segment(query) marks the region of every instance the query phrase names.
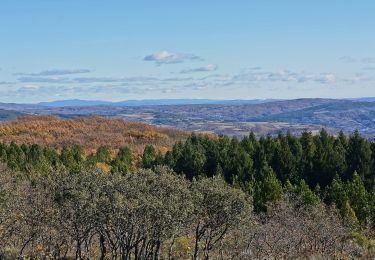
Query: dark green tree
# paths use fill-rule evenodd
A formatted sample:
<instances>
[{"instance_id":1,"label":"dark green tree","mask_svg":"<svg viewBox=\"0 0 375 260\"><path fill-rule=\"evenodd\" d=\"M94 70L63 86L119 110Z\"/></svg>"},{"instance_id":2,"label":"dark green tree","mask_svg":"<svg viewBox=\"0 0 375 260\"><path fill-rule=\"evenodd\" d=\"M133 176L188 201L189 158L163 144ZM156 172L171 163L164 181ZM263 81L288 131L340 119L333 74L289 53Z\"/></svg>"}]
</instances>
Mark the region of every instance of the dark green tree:
<instances>
[{"instance_id":1,"label":"dark green tree","mask_svg":"<svg viewBox=\"0 0 375 260\"><path fill-rule=\"evenodd\" d=\"M131 170L132 166L133 159L133 155L131 151L128 147L121 147L115 159L112 161L111 166L112 166L111 171L114 173L126 174Z\"/></svg>"},{"instance_id":2,"label":"dark green tree","mask_svg":"<svg viewBox=\"0 0 375 260\"><path fill-rule=\"evenodd\" d=\"M357 172L364 182L366 187L369 189L373 186L374 180L374 176L372 173L372 155L371 146L369 142L361 136L357 130L353 135L350 136L348 143L348 149L347 158L348 168L346 176L346 179L352 179L354 172Z\"/></svg>"},{"instance_id":3,"label":"dark green tree","mask_svg":"<svg viewBox=\"0 0 375 260\"><path fill-rule=\"evenodd\" d=\"M281 199L283 191L281 183L277 178L274 172L270 166L269 167L265 161L264 164L259 174L259 178L255 181L255 188L253 201L255 211L258 212L267 211L267 204L276 202Z\"/></svg>"},{"instance_id":4,"label":"dark green tree","mask_svg":"<svg viewBox=\"0 0 375 260\"><path fill-rule=\"evenodd\" d=\"M142 168L149 169L157 165L162 165L163 163L163 157L159 150L158 152L153 145L147 145L144 150L142 158L142 162L141 164Z\"/></svg>"}]
</instances>

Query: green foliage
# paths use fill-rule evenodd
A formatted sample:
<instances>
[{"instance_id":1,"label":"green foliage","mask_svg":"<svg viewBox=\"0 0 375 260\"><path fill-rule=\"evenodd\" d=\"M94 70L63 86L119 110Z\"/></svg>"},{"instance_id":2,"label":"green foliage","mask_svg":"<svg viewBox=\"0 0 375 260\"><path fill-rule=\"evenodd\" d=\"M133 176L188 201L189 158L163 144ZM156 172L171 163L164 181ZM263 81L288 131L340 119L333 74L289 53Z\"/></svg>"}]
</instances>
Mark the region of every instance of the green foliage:
<instances>
[{"instance_id":1,"label":"green foliage","mask_svg":"<svg viewBox=\"0 0 375 260\"><path fill-rule=\"evenodd\" d=\"M355 173L352 181L348 182L347 186L348 196L350 204L354 210L358 219L363 223L369 215L368 214L368 193L361 178L358 174Z\"/></svg>"},{"instance_id":2,"label":"green foliage","mask_svg":"<svg viewBox=\"0 0 375 260\"><path fill-rule=\"evenodd\" d=\"M102 146L99 147L96 152L95 157L94 159L97 164L97 162L102 163L109 163L111 159L110 157L110 153L107 147L102 145Z\"/></svg>"},{"instance_id":3,"label":"green foliage","mask_svg":"<svg viewBox=\"0 0 375 260\"><path fill-rule=\"evenodd\" d=\"M267 207L267 204L276 202L281 199L282 193L282 187L281 182L277 179L275 174L271 167L264 163L264 165L259 173L260 177L255 183L254 202L254 208L256 212L266 211Z\"/></svg>"},{"instance_id":4,"label":"green foliage","mask_svg":"<svg viewBox=\"0 0 375 260\"><path fill-rule=\"evenodd\" d=\"M347 155L348 166L346 174L347 179L351 179L355 171L357 172L364 182L367 188L373 187L374 183L374 177L372 173L373 166L372 156L371 143L362 137L357 130L354 134L349 137Z\"/></svg>"},{"instance_id":5,"label":"green foliage","mask_svg":"<svg viewBox=\"0 0 375 260\"><path fill-rule=\"evenodd\" d=\"M158 165L162 165L164 160L162 155L159 150L158 152L153 145L147 145L144 150L142 158L142 168L146 169L150 169Z\"/></svg>"},{"instance_id":6,"label":"green foliage","mask_svg":"<svg viewBox=\"0 0 375 260\"><path fill-rule=\"evenodd\" d=\"M152 145L146 145L140 162L128 147L120 148L116 157L111 160L109 149L105 146L100 146L94 154L86 158L82 149L79 145L65 146L60 151L35 144L29 145L18 145L13 142L8 144L0 143L0 160L10 168L27 175L40 175L45 176L57 169L65 169L69 172L77 174L86 169L102 167L105 171L120 175L126 175L139 165L143 168L154 169L159 165L167 165L177 173L191 180L209 177L218 176L231 185L242 190L253 197L254 208L258 212L265 211L269 203L277 202L284 192L298 194L305 204L317 205L321 200L330 205L335 205L348 222L355 223L356 218L361 225L375 220L374 172L375 168L375 144L361 137L357 131L347 138L342 132L336 137L330 135L323 130L317 135L306 132L299 137L280 134L276 137L266 136L258 139L251 133L242 139L232 138L226 136L212 137L193 134L184 142L177 142L170 151L163 155Z\"/></svg>"},{"instance_id":7,"label":"green foliage","mask_svg":"<svg viewBox=\"0 0 375 260\"><path fill-rule=\"evenodd\" d=\"M306 132L300 137L296 137L289 134L284 135L280 134L276 137L267 136L256 139L253 133L241 140L222 136L211 139L205 136L193 135L184 143L180 142L175 145L172 150L165 155L164 162L178 173L184 174L189 180L203 175L209 177L216 175L221 175L229 183L241 188L250 194L254 193L254 204L257 211L265 210L265 203L273 200L273 192L268 196L260 190L276 188L275 193L279 193L280 183L287 189L293 187L294 192L299 191L308 203L316 204L321 198L328 203L335 203L339 209L343 209L347 201L355 212L361 224L374 215L369 208L367 194L375 188L374 182L375 158L374 151L375 145L362 137L356 132L348 138L342 132L336 137L329 135L327 131L323 130L317 135ZM263 176L264 172L269 172L273 172L268 179ZM355 177L354 172L358 172L359 177ZM270 168L265 170L265 165ZM267 184L262 183L267 180Z\"/></svg>"},{"instance_id":8,"label":"green foliage","mask_svg":"<svg viewBox=\"0 0 375 260\"><path fill-rule=\"evenodd\" d=\"M111 164L112 168L111 169L112 173L117 173L124 174L128 173L131 169L133 160L133 155L131 151L128 147L123 147L122 149L121 147L116 157L112 162Z\"/></svg>"},{"instance_id":9,"label":"green foliage","mask_svg":"<svg viewBox=\"0 0 375 260\"><path fill-rule=\"evenodd\" d=\"M349 202L350 201L346 201L343 206L341 210L341 214L343 219L344 224L348 225L352 227L356 227L359 223L356 214L354 210L351 206Z\"/></svg>"},{"instance_id":10,"label":"green foliage","mask_svg":"<svg viewBox=\"0 0 375 260\"><path fill-rule=\"evenodd\" d=\"M320 199L318 195L317 195L312 191L311 190L304 180L301 180L299 184L296 189L297 194L299 194L302 202L308 205L317 205L320 203Z\"/></svg>"}]
</instances>

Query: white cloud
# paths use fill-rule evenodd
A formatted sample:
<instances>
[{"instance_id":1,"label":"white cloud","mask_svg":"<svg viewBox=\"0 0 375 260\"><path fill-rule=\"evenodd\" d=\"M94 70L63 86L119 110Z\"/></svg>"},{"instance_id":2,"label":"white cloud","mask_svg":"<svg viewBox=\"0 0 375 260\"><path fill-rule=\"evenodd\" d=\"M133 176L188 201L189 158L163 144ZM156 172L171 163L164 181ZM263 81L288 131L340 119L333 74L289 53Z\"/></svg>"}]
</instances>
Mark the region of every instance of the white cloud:
<instances>
[{"instance_id":1,"label":"white cloud","mask_svg":"<svg viewBox=\"0 0 375 260\"><path fill-rule=\"evenodd\" d=\"M66 75L77 74L88 73L92 71L88 69L53 69L51 70L46 70L36 73L18 73L15 75L32 76L55 76Z\"/></svg>"},{"instance_id":2,"label":"white cloud","mask_svg":"<svg viewBox=\"0 0 375 260\"><path fill-rule=\"evenodd\" d=\"M276 71L251 70L245 70L238 74L232 77L232 81L237 82L243 83L250 82L293 82L298 83L313 82L317 82L323 84L336 82L336 76L331 73L322 73L316 74L303 72L297 72L289 70L283 69L282 70Z\"/></svg>"},{"instance_id":3,"label":"white cloud","mask_svg":"<svg viewBox=\"0 0 375 260\"><path fill-rule=\"evenodd\" d=\"M177 53L171 52L164 50L146 56L143 60L146 61L153 61L159 64L170 64L179 63L183 62L187 60L202 60L200 57L193 54Z\"/></svg>"},{"instance_id":4,"label":"white cloud","mask_svg":"<svg viewBox=\"0 0 375 260\"><path fill-rule=\"evenodd\" d=\"M181 71L179 72L183 74L189 73L202 72L209 72L216 71L218 67L217 65L213 64L210 64L206 65L202 67L195 68L185 69Z\"/></svg>"},{"instance_id":5,"label":"white cloud","mask_svg":"<svg viewBox=\"0 0 375 260\"><path fill-rule=\"evenodd\" d=\"M25 83L68 83L71 81L67 78L55 77L37 77L30 76L26 77L22 77L18 78L18 81Z\"/></svg>"}]
</instances>

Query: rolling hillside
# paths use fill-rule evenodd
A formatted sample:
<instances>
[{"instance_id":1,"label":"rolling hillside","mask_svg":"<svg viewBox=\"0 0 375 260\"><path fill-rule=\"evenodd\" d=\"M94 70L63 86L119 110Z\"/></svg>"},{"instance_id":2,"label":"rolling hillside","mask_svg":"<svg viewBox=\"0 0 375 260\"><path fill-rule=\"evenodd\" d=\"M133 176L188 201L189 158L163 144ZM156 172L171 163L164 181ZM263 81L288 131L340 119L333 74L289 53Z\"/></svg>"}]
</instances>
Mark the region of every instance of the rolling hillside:
<instances>
[{"instance_id":1,"label":"rolling hillside","mask_svg":"<svg viewBox=\"0 0 375 260\"><path fill-rule=\"evenodd\" d=\"M78 144L82 146L86 152L91 152L101 145L105 145L114 150L123 146L127 146L137 153L141 153L147 144L152 144L164 151L170 148L176 141L185 139L188 135L188 133L176 130L147 125L142 123L128 122L118 119L109 119L98 117L85 117L67 120L60 119L52 116L32 116L30 117L22 117L15 121L6 123L0 124L0 141L5 142L15 142L19 144L29 144L36 143L52 147L60 148L64 145L71 145Z\"/></svg>"},{"instance_id":2,"label":"rolling hillside","mask_svg":"<svg viewBox=\"0 0 375 260\"><path fill-rule=\"evenodd\" d=\"M15 120L18 117L24 115L20 112L8 110L0 109L0 122L3 122Z\"/></svg>"},{"instance_id":3,"label":"rolling hillside","mask_svg":"<svg viewBox=\"0 0 375 260\"><path fill-rule=\"evenodd\" d=\"M375 138L375 102L371 102L372 98L352 100L318 99L304 99L272 101L253 103L227 101L225 104L212 103L202 100L196 101L209 103L203 104L191 104L192 100L185 101L181 104L173 104L176 100L167 102L162 100L149 102L155 105L144 105L148 102L142 102L131 105L121 105L120 102L109 105L100 105L96 104L80 106L51 106L8 104L0 104L0 109L5 109L3 121L15 120L16 115L28 114L37 115L52 115L67 119L76 118L82 116L103 116L109 118L123 119L127 121L137 122L177 129L185 131L193 131L214 133L240 137L246 135L251 131L255 132L258 136L269 134L274 135L280 132L290 131L295 134L299 134L305 130L316 132L325 127L330 133L336 133L342 130L347 133L359 130L364 135L370 138ZM66 104L63 100L57 104ZM159 105L164 102L170 105ZM74 103L83 104L79 100Z\"/></svg>"}]
</instances>

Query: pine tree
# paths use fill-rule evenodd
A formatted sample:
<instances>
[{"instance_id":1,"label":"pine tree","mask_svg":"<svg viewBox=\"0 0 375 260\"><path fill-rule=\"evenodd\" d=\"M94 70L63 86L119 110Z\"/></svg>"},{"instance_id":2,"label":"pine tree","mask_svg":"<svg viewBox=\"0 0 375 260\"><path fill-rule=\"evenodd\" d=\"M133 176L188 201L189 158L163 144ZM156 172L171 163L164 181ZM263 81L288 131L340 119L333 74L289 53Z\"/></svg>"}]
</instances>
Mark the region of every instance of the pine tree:
<instances>
[{"instance_id":1,"label":"pine tree","mask_svg":"<svg viewBox=\"0 0 375 260\"><path fill-rule=\"evenodd\" d=\"M282 193L282 186L280 182L277 178L274 172L270 166L269 167L265 161L264 164L259 174L260 178L256 181L255 185L254 198L254 208L256 212L266 211L268 203L272 203L276 202L281 199Z\"/></svg>"},{"instance_id":2,"label":"pine tree","mask_svg":"<svg viewBox=\"0 0 375 260\"><path fill-rule=\"evenodd\" d=\"M351 179L351 178L356 171L365 183L366 187L370 189L373 185L374 181L374 177L371 172L372 168L372 155L371 146L369 142L359 135L361 134L357 131L352 135L351 135L349 139L348 146L347 160L348 164L347 179Z\"/></svg>"},{"instance_id":3,"label":"pine tree","mask_svg":"<svg viewBox=\"0 0 375 260\"><path fill-rule=\"evenodd\" d=\"M340 212L343 219L343 222L347 225L354 227L358 226L359 222L358 220L355 212L348 201L346 201L343 206Z\"/></svg>"},{"instance_id":4,"label":"pine tree","mask_svg":"<svg viewBox=\"0 0 375 260\"><path fill-rule=\"evenodd\" d=\"M369 197L363 182L360 176L356 173L355 173L352 181L351 181L347 184L348 196L350 204L356 213L358 220L362 223L366 220L369 215L369 206L368 199Z\"/></svg>"},{"instance_id":5,"label":"pine tree","mask_svg":"<svg viewBox=\"0 0 375 260\"><path fill-rule=\"evenodd\" d=\"M346 187L346 186L338 175L336 175L333 180L331 184L327 189L327 199L328 203L334 203L340 210L344 205L349 199L348 194Z\"/></svg>"},{"instance_id":6,"label":"pine tree","mask_svg":"<svg viewBox=\"0 0 375 260\"><path fill-rule=\"evenodd\" d=\"M133 157L131 150L127 147L123 147L122 149L121 147L116 157L112 162L111 164L112 168L111 169L112 173L118 173L123 174L123 175L128 173L131 169L132 165Z\"/></svg>"},{"instance_id":7,"label":"pine tree","mask_svg":"<svg viewBox=\"0 0 375 260\"><path fill-rule=\"evenodd\" d=\"M157 156L157 152L153 145L147 145L144 150L142 158L142 167L146 169L152 168L155 164L155 161Z\"/></svg>"},{"instance_id":8,"label":"pine tree","mask_svg":"<svg viewBox=\"0 0 375 260\"><path fill-rule=\"evenodd\" d=\"M95 161L101 163L109 163L111 159L110 157L110 153L107 147L102 145L98 148L96 153L95 156Z\"/></svg>"},{"instance_id":9,"label":"pine tree","mask_svg":"<svg viewBox=\"0 0 375 260\"><path fill-rule=\"evenodd\" d=\"M300 195L302 202L308 205L318 205L320 202L320 197L315 194L311 190L304 180L301 180L296 189L297 193L298 194Z\"/></svg>"}]
</instances>

